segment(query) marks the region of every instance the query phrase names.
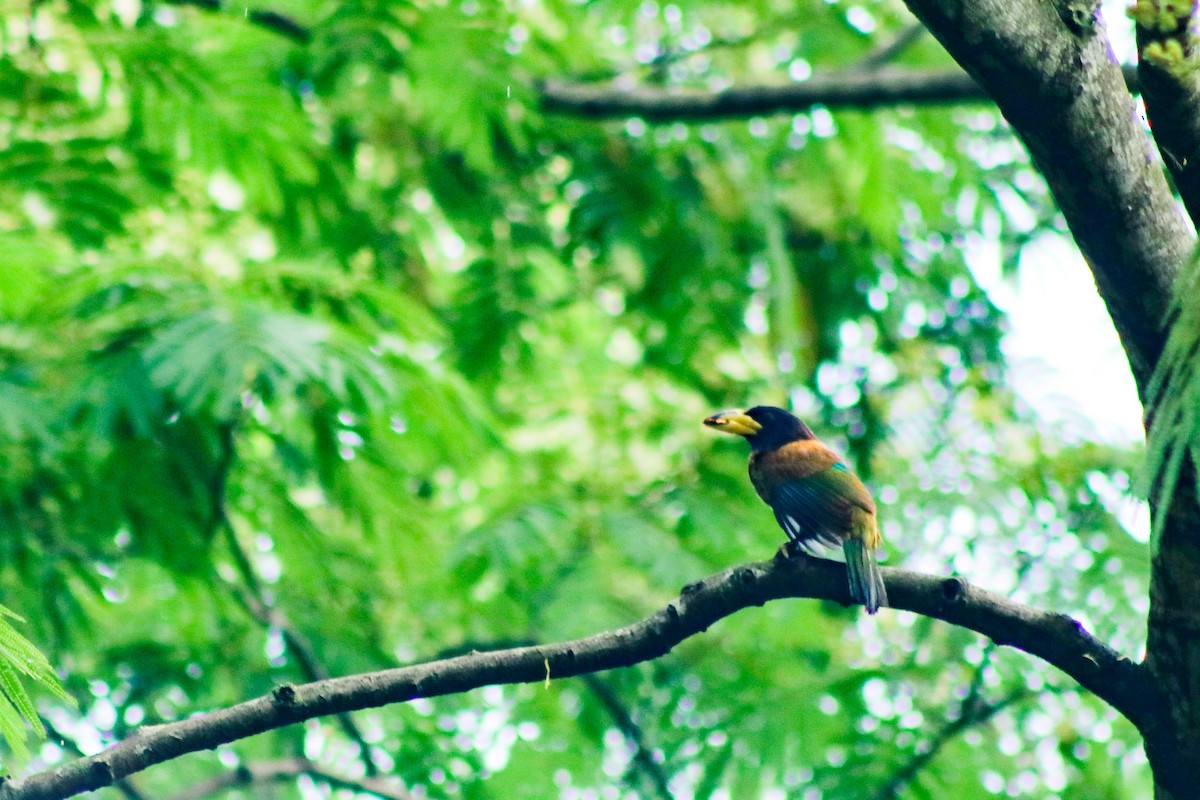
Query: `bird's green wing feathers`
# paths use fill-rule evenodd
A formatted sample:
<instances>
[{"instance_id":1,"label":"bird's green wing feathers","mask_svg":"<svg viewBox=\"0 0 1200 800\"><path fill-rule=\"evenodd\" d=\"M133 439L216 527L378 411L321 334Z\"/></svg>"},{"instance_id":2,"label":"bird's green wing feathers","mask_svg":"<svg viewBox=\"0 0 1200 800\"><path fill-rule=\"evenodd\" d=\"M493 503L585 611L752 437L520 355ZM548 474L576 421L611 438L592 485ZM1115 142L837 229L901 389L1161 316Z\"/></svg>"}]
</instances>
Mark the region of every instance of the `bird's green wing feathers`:
<instances>
[{"instance_id":1,"label":"bird's green wing feathers","mask_svg":"<svg viewBox=\"0 0 1200 800\"><path fill-rule=\"evenodd\" d=\"M873 505L860 480L841 463L834 467L806 477L782 481L773 488L770 503L780 524L791 538L801 541L815 540L828 544L838 544L850 534L851 510L856 506L873 512Z\"/></svg>"}]
</instances>

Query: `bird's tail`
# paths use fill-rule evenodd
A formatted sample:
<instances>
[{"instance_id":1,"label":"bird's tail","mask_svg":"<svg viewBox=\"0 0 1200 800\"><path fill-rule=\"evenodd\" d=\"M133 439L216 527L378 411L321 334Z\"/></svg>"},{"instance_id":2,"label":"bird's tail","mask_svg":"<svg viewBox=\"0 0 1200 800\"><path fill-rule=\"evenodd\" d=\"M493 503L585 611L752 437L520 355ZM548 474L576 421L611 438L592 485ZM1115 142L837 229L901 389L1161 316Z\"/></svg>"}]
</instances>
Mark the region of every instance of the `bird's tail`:
<instances>
[{"instance_id":1,"label":"bird's tail","mask_svg":"<svg viewBox=\"0 0 1200 800\"><path fill-rule=\"evenodd\" d=\"M889 605L885 588L875 555L875 549L881 542L876 520L874 514L864 513L853 515L851 536L842 542L848 573L850 594L853 600L863 604L869 614L875 614L879 607Z\"/></svg>"}]
</instances>

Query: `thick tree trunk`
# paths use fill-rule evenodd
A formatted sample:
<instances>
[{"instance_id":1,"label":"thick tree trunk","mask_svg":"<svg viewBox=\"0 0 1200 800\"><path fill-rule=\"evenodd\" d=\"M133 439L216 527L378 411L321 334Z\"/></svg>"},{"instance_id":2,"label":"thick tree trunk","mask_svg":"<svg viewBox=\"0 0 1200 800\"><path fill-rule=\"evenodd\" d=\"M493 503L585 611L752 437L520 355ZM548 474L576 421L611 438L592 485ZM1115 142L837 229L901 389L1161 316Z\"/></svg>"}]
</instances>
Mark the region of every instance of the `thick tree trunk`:
<instances>
[{"instance_id":1,"label":"thick tree trunk","mask_svg":"<svg viewBox=\"0 0 1200 800\"><path fill-rule=\"evenodd\" d=\"M1143 399L1166 340L1166 326L1173 282L1195 241L1170 192L1112 56L1096 3L1080 0L907 0L909 6L964 68L988 91L1028 148L1034 163L1045 177L1092 271L1122 342ZM1197 502L1195 472L1190 466L1181 473L1170 509L1152 508L1153 515L1169 514L1152 561L1151 608L1146 666L1153 686L1134 722L1143 733L1159 800L1191 800L1200 795L1200 539L1200 506Z\"/></svg>"},{"instance_id":2,"label":"thick tree trunk","mask_svg":"<svg viewBox=\"0 0 1200 800\"><path fill-rule=\"evenodd\" d=\"M1092 272L1125 350L1143 402L1165 344L1173 284L1196 240L1175 202L1108 41L1097 0L905 0L911 10L994 101L1028 149L1035 166L1045 178ZM1169 508L1152 508L1154 519L1168 515L1152 558L1151 607L1146 661L1136 669L1139 700L1120 709L1143 733L1159 800L1192 800L1200 795L1200 508L1193 464L1185 464ZM792 87L738 90L708 96L670 95L652 90L619 92L556 85L544 88L544 102L582 115L637 114L652 119L688 119L768 112L798 101ZM1144 69L1156 138L1194 216L1200 215L1200 163L1190 156L1200 149L1200 81L1193 72L1169 74ZM907 91L889 78L866 88L841 76L840 94L828 95L851 103L878 99L889 90ZM947 100L965 87L949 83L935 85L926 100ZM1188 10L1183 9L1174 36L1189 37ZM798 95L814 90L827 91L827 86L803 86ZM880 78L858 76L859 83Z\"/></svg>"},{"instance_id":3,"label":"thick tree trunk","mask_svg":"<svg viewBox=\"0 0 1200 800\"><path fill-rule=\"evenodd\" d=\"M1189 464L1181 472L1178 485L1152 564L1151 601L1146 666L1164 699L1161 709L1149 716L1142 727L1147 753L1155 774L1157 800L1189 800L1200 795L1200 602L1200 505L1195 497L1195 468Z\"/></svg>"}]
</instances>

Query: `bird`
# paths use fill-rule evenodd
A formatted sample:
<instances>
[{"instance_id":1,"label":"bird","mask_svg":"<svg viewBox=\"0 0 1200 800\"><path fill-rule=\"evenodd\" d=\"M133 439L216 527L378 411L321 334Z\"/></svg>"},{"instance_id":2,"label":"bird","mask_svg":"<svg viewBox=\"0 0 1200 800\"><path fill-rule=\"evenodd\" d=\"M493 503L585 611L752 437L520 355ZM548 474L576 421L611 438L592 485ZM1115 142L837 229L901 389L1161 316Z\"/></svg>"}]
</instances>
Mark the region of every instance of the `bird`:
<instances>
[{"instance_id":1,"label":"bird","mask_svg":"<svg viewBox=\"0 0 1200 800\"><path fill-rule=\"evenodd\" d=\"M793 543L806 548L815 543L842 545L847 567L850 595L871 614L889 603L875 553L882 543L874 501L863 482L830 447L816 437L808 425L787 410L771 406L758 406L745 410L725 410L705 418L702 424L719 431L744 437L750 443L749 477L759 497L773 510L777 522Z\"/></svg>"}]
</instances>

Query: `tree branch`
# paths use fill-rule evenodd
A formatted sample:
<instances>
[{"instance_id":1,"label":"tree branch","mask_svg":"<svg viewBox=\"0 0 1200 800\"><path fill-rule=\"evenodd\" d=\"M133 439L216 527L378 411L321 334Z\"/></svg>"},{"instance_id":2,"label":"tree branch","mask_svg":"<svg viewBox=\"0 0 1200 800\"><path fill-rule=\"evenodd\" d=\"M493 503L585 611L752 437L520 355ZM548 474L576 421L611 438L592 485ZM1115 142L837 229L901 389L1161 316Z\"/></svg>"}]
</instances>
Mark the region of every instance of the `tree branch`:
<instances>
[{"instance_id":1,"label":"tree branch","mask_svg":"<svg viewBox=\"0 0 1200 800\"><path fill-rule=\"evenodd\" d=\"M927 70L882 68L818 74L801 83L732 87L721 91L673 90L650 87L621 88L612 84L590 84L559 80L548 80L540 86L540 100L543 110L588 118L612 118L637 117L654 122L710 120L802 112L818 105L835 109L868 109L898 105L926 105L994 102L986 90L967 73L953 69ZM1124 77L1131 92L1138 91L1136 67L1125 67Z\"/></svg>"},{"instance_id":2,"label":"tree branch","mask_svg":"<svg viewBox=\"0 0 1200 800\"><path fill-rule=\"evenodd\" d=\"M211 525L223 533L236 569L246 586L240 587L230 581L230 586L236 597L248 614L268 629L273 627L278 630L288 651L293 657L305 679L310 682L327 679L331 676L321 663L308 639L290 625L285 614L269 602L253 565L237 537L237 532L226 506L226 484L237 459L236 426L233 422L220 426L220 454L209 482L209 496ZM369 778L374 776L379 772L372 757L371 748L355 721L347 712L335 716L345 735L359 747L359 755Z\"/></svg>"},{"instance_id":3,"label":"tree branch","mask_svg":"<svg viewBox=\"0 0 1200 800\"><path fill-rule=\"evenodd\" d=\"M1200 76L1194 67L1198 49L1191 29L1195 11L1193 4L1178 4L1172 13L1162 13L1153 3L1144 1L1133 8L1139 57L1138 73L1144 89L1143 96L1153 136L1191 219L1200 226Z\"/></svg>"},{"instance_id":4,"label":"tree branch","mask_svg":"<svg viewBox=\"0 0 1200 800\"><path fill-rule=\"evenodd\" d=\"M265 627L278 630L288 651L295 661L305 679L310 682L328 679L331 675L317 657L314 649L308 638L291 626L285 614L277 607L268 604L262 593L249 561L236 539L236 534L231 525L227 525L230 548L240 553L244 566L239 567L251 588L232 587L236 597L250 615ZM375 776L379 771L372 757L371 747L352 716L346 712L336 714L336 720L346 736L359 747L359 756L369 778Z\"/></svg>"},{"instance_id":5,"label":"tree branch","mask_svg":"<svg viewBox=\"0 0 1200 800\"><path fill-rule=\"evenodd\" d=\"M243 13L246 19L256 25L300 44L307 44L312 38L311 29L289 16L271 10L249 9L239 5L234 8ZM181 6L192 6L214 12L220 12L228 5L220 0L165 0L171 4Z\"/></svg>"},{"instance_id":6,"label":"tree branch","mask_svg":"<svg viewBox=\"0 0 1200 800\"><path fill-rule=\"evenodd\" d=\"M677 600L634 625L570 642L465 655L441 661L293 686L280 686L269 695L173 723L146 727L101 753L26 778L0 790L4 800L56 800L112 784L116 780L177 757L312 718L415 699L460 693L488 685L539 682L628 666L663 656L679 643L744 608L787 597L806 597L850 604L845 567L840 563L804 555L736 566L685 587ZM882 570L893 608L916 612L978 632L1001 644L1017 647L1056 666L1137 724L1154 704L1146 702L1155 693L1142 668L1095 639L1070 617L1024 606L955 578L945 579L897 569Z\"/></svg>"},{"instance_id":7,"label":"tree branch","mask_svg":"<svg viewBox=\"0 0 1200 800\"><path fill-rule=\"evenodd\" d=\"M925 28L920 22L916 22L901 31L892 38L876 46L861 58L856 61L853 66L857 70L877 70L884 67L922 37L926 32Z\"/></svg>"},{"instance_id":8,"label":"tree branch","mask_svg":"<svg viewBox=\"0 0 1200 800\"><path fill-rule=\"evenodd\" d=\"M44 716L38 716L50 740L55 742L61 747L77 756L85 756L84 752L75 739L67 735L57 728ZM131 779L126 778L117 781L112 785L128 800L147 800L147 796L139 789Z\"/></svg>"},{"instance_id":9,"label":"tree branch","mask_svg":"<svg viewBox=\"0 0 1200 800\"><path fill-rule=\"evenodd\" d=\"M647 746L644 733L613 689L607 682L593 674L583 675L584 682L608 712L633 749L633 762L651 782L658 797L664 800L671 800L674 796L669 787L669 778L662 766L654 758L651 749Z\"/></svg>"},{"instance_id":10,"label":"tree branch","mask_svg":"<svg viewBox=\"0 0 1200 800\"><path fill-rule=\"evenodd\" d=\"M286 759L245 763L232 770L201 782L173 794L171 800L199 800L229 789L244 787L259 783L272 783L290 781L305 775L329 784L335 788L347 789L357 793L364 793L388 800L412 800L412 795L401 788L392 785L385 779L374 777L354 778L328 769L303 758Z\"/></svg>"},{"instance_id":11,"label":"tree branch","mask_svg":"<svg viewBox=\"0 0 1200 800\"><path fill-rule=\"evenodd\" d=\"M895 800L903 789L938 755L940 751L956 737L974 727L985 724L1001 712L1028 699L1035 697L1039 694L1021 686L993 702L982 702L977 699L971 704L964 702L961 712L954 720L946 724L928 743L927 747L915 755L895 772L889 780L873 796L873 800Z\"/></svg>"}]
</instances>

